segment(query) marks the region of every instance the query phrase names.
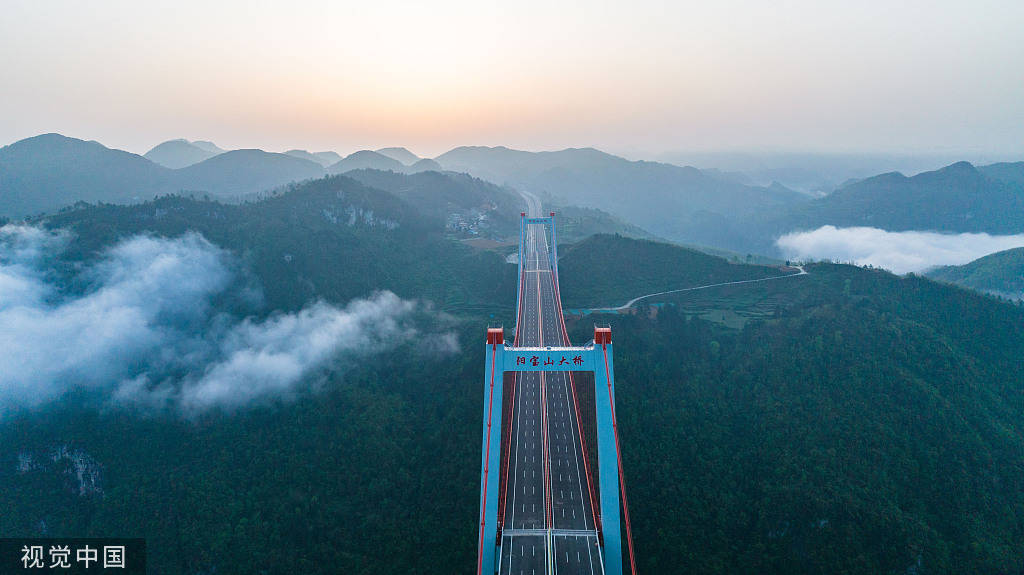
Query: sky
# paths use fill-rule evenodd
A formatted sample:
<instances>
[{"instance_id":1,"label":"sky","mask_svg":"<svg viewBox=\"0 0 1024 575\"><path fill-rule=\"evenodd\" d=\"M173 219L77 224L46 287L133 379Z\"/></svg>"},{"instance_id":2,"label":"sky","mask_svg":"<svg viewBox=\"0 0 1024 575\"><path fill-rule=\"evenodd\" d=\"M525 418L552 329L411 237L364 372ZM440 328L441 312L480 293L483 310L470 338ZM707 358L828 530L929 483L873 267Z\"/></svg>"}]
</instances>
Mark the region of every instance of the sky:
<instances>
[{"instance_id":1,"label":"sky","mask_svg":"<svg viewBox=\"0 0 1024 575\"><path fill-rule=\"evenodd\" d=\"M56 132L139 153L168 138L208 139L225 148L336 150L341 153L400 144L423 156L435 156L457 145L501 145L532 150L590 146L635 157L677 151L744 150L1024 155L1024 51L1020 46L1024 1L742 1L694 2L643 0L608 2L437 0L431 2L359 1L151 1L5 0L0 25L0 145L44 132Z\"/></svg>"}]
</instances>

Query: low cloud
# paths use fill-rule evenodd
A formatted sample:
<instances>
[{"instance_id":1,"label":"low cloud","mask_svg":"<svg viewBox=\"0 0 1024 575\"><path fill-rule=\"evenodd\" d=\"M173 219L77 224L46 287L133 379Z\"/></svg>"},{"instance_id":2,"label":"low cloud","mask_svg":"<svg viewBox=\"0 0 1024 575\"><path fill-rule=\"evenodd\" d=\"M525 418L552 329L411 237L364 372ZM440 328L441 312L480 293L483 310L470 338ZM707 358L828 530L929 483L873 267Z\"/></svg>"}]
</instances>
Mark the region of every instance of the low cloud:
<instances>
[{"instance_id":1,"label":"low cloud","mask_svg":"<svg viewBox=\"0 0 1024 575\"><path fill-rule=\"evenodd\" d=\"M97 390L114 403L173 408L189 414L214 408L235 409L269 398L293 396L329 366L358 354L377 353L413 334L412 319L418 305L385 292L338 307L319 301L295 313L243 319L218 311L215 302L246 291L233 267L230 255L195 233L172 239L136 235L109 248L97 261L73 272L56 258L70 240L69 235L28 226L8 225L0 229L0 415L13 408L36 407L54 400L70 390Z\"/></svg>"},{"instance_id":2,"label":"low cloud","mask_svg":"<svg viewBox=\"0 0 1024 575\"><path fill-rule=\"evenodd\" d=\"M189 409L203 409L213 406L238 407L265 396L287 393L314 367L321 366L342 353L372 353L381 351L407 334L399 322L413 312L414 303L402 300L390 292L383 292L368 300L357 300L342 309L320 302L293 314L280 315L262 322L245 321L231 329L219 343L220 360L209 365L201 377L185 384L181 394L183 406Z\"/></svg>"},{"instance_id":3,"label":"low cloud","mask_svg":"<svg viewBox=\"0 0 1024 575\"><path fill-rule=\"evenodd\" d=\"M775 242L787 258L798 260L828 260L880 267L898 274L923 271L936 266L964 264L986 255L1007 249L1024 246L1024 235L993 236L985 233L948 234L916 231L893 232L867 227L839 228L827 225L812 231L790 233L781 237Z\"/></svg>"}]
</instances>

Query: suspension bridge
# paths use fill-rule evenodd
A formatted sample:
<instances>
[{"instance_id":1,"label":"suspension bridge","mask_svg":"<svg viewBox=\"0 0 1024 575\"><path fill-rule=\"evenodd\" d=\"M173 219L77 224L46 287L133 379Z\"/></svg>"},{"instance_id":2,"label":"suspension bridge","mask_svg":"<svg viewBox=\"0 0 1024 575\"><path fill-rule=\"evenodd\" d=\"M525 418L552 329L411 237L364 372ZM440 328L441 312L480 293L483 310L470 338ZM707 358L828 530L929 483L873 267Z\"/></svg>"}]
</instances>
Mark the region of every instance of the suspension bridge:
<instances>
[{"instance_id":1,"label":"suspension bridge","mask_svg":"<svg viewBox=\"0 0 1024 575\"><path fill-rule=\"evenodd\" d=\"M541 216L539 201L530 200L530 215L521 213L516 327L511 344L505 340L504 328L488 328L486 344L477 573L483 575L623 574L623 538L628 552L628 570L635 575L631 528L621 467L621 453L615 415L613 353L610 327L595 327L593 340L582 346L572 346L565 325L559 296L555 215Z\"/></svg>"}]
</instances>

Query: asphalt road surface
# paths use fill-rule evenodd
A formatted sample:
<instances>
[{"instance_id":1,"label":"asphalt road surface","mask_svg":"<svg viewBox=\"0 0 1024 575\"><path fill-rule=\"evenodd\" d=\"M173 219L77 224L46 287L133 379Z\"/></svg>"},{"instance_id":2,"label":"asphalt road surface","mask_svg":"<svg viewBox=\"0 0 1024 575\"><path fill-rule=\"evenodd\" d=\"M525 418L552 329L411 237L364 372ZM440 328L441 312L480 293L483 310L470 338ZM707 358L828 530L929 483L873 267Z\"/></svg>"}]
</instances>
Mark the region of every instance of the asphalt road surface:
<instances>
[{"instance_id":1,"label":"asphalt road surface","mask_svg":"<svg viewBox=\"0 0 1024 575\"><path fill-rule=\"evenodd\" d=\"M508 575L603 574L603 563L596 533L576 414L567 372L517 372L512 416L499 573ZM543 226L527 225L524 284L516 346L559 346L568 344L563 337L548 252L549 248ZM532 215L540 211L539 202L530 202Z\"/></svg>"}]
</instances>

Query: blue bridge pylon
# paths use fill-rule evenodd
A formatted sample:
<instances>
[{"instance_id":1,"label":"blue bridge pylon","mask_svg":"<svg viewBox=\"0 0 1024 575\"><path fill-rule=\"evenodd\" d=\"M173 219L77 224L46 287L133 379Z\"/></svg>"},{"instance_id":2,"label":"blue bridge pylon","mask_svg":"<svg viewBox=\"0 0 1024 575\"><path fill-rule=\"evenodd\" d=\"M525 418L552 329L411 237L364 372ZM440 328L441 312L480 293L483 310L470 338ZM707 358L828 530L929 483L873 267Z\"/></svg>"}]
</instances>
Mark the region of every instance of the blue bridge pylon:
<instances>
[{"instance_id":1,"label":"blue bridge pylon","mask_svg":"<svg viewBox=\"0 0 1024 575\"><path fill-rule=\"evenodd\" d=\"M477 572L482 575L493 575L501 570L503 535L503 519L498 513L504 513L505 473L502 467L503 453L511 448L502 437L510 437L512 421L506 422L510 433L502 434L502 415L512 413L502 408L506 390L504 373L513 372L522 377L531 372L591 372L594 377L594 419L596 430L600 513L593 509L594 519L589 537L601 549L596 554L604 574L622 575L622 544L620 532L620 509L624 510L630 554L630 565L634 564L627 508L620 508L620 492L624 502L625 492L621 482L621 459L615 413L615 395L613 349L610 327L595 327L593 340L582 346L560 345L526 346L506 343L502 327L489 327L487 331L485 363L482 441L479 543ZM552 284L542 286L551 293L564 336L561 343L568 344L557 288L557 253L553 213L548 217L527 217L522 213L519 248L519 288L517 298L517 337L525 322L523 312L527 261L536 266L530 273L536 272L536 286L549 277ZM545 512L545 520L529 529L508 529L517 535L528 533L538 538L549 557L544 559L545 573L554 571L554 535L567 536L581 532L555 528L555 521ZM552 248L544 259L536 250L531 254L527 248L527 225L549 226ZM575 428L569 431L579 434L579 448L575 442L572 448L583 451L582 457L585 462L586 450L578 420ZM575 403L575 383L564 387ZM541 287L536 287L539 306ZM551 485L545 484L540 489L547 490Z\"/></svg>"}]
</instances>

